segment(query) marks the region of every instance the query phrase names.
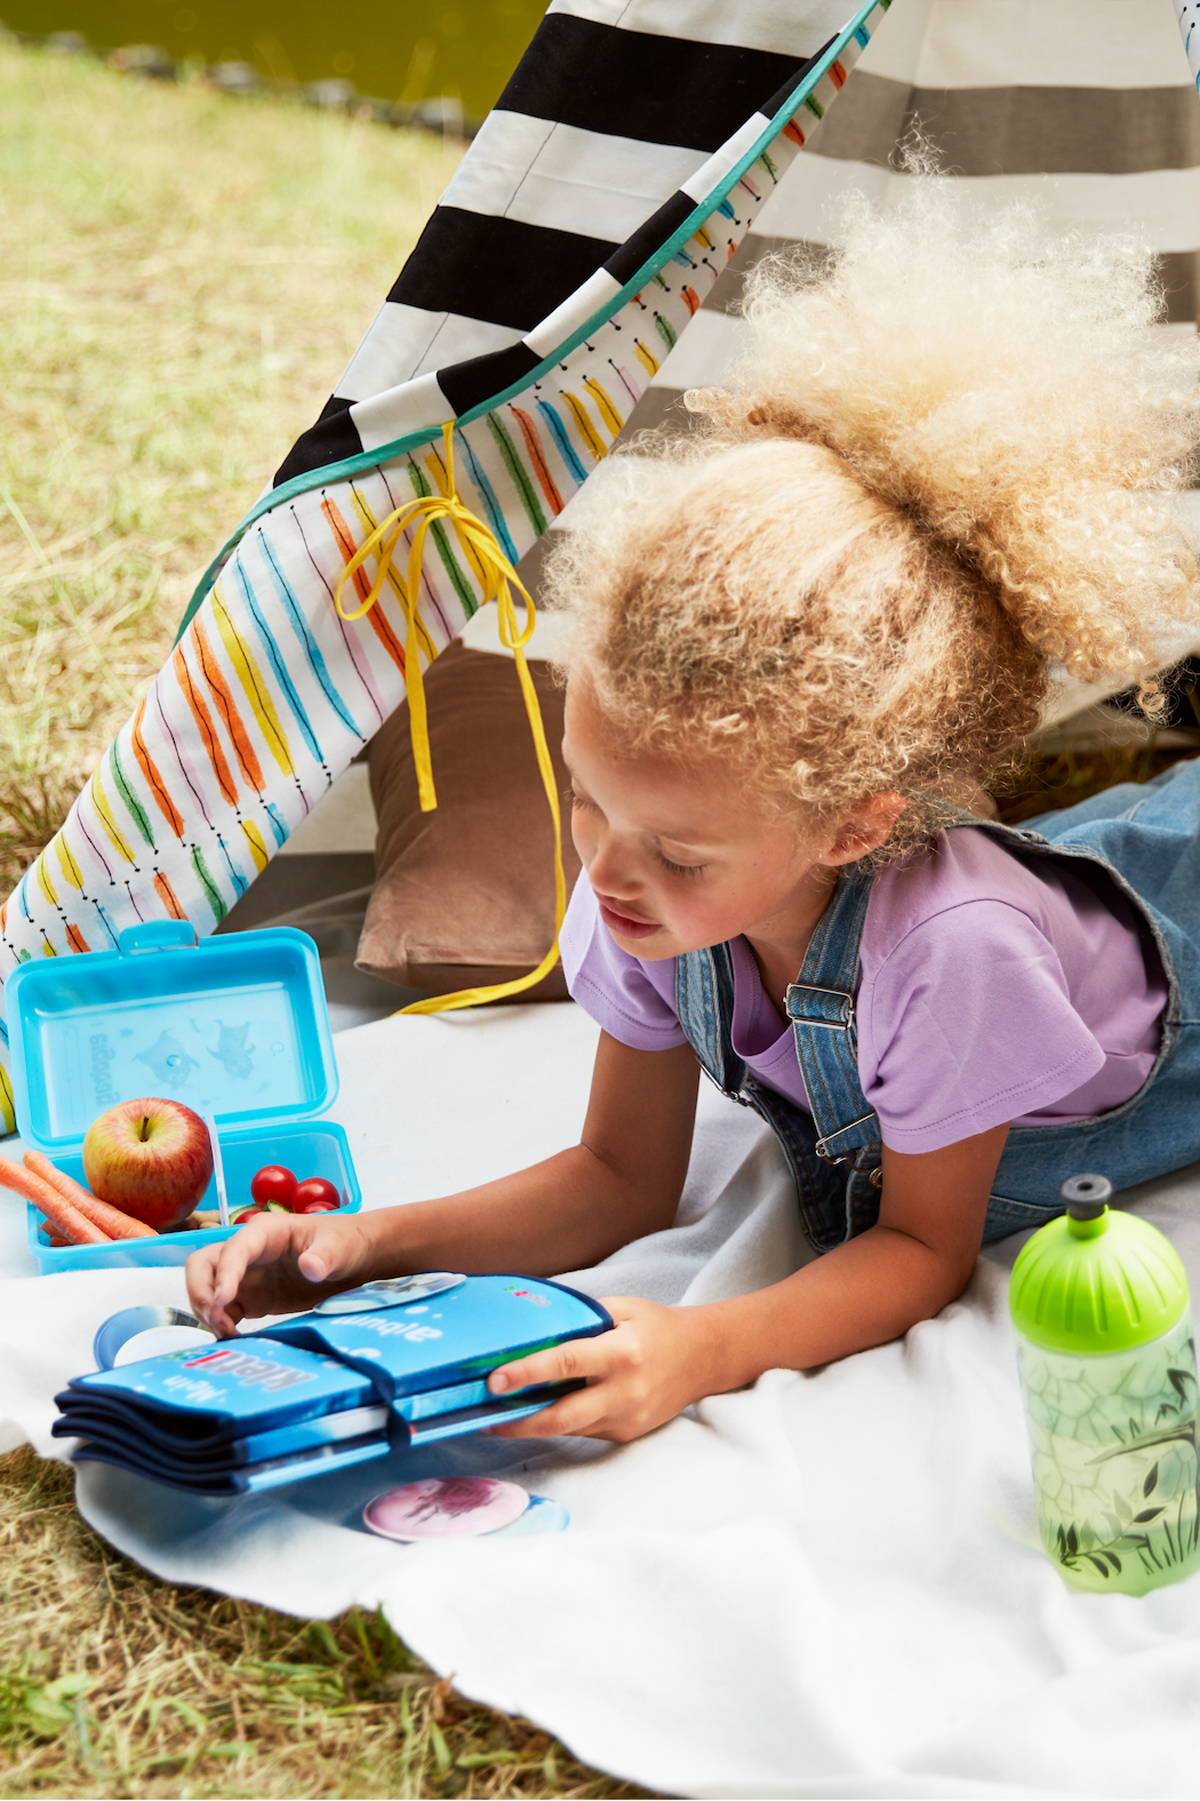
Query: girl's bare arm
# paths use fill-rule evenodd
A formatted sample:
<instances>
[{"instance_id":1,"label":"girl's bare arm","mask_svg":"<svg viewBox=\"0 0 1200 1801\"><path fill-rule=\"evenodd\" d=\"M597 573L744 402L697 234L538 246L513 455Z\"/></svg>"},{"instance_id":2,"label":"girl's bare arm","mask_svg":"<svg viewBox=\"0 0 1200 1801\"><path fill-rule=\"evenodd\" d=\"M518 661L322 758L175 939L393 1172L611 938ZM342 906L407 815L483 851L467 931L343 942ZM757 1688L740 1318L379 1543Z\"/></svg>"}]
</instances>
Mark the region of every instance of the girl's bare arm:
<instances>
[{"instance_id":1,"label":"girl's bare arm","mask_svg":"<svg viewBox=\"0 0 1200 1801\"><path fill-rule=\"evenodd\" d=\"M510 1271L539 1276L589 1266L635 1238L670 1226L679 1202L690 1153L699 1070L689 1045L659 1052L635 1051L601 1032L581 1142L522 1172L449 1197L347 1216L265 1216L242 1227L229 1240L193 1254L186 1267L189 1294L194 1310L220 1332L232 1332L241 1318L307 1308L324 1294L363 1281L435 1267L468 1272Z\"/></svg>"},{"instance_id":2,"label":"girl's bare arm","mask_svg":"<svg viewBox=\"0 0 1200 1801\"><path fill-rule=\"evenodd\" d=\"M506 1436L590 1435L625 1440L649 1431L703 1396L742 1387L770 1368L808 1369L895 1338L957 1297L968 1282L977 1258L991 1185L1009 1127L1004 1125L938 1151L909 1156L884 1149L880 1218L876 1226L771 1287L730 1300L697 1307L667 1307L623 1296L605 1299L618 1324L614 1332L542 1353L505 1367L489 1380L494 1393L571 1376L584 1376L590 1385L529 1419L500 1429Z\"/></svg>"},{"instance_id":3,"label":"girl's bare arm","mask_svg":"<svg viewBox=\"0 0 1200 1801\"><path fill-rule=\"evenodd\" d=\"M725 1388L739 1386L772 1367L805 1369L893 1339L919 1321L933 1316L963 1291L976 1265L991 1185L1009 1128L1007 1124L934 1152L904 1155L884 1148L880 1214L877 1225L768 1290L708 1309Z\"/></svg>"}]
</instances>

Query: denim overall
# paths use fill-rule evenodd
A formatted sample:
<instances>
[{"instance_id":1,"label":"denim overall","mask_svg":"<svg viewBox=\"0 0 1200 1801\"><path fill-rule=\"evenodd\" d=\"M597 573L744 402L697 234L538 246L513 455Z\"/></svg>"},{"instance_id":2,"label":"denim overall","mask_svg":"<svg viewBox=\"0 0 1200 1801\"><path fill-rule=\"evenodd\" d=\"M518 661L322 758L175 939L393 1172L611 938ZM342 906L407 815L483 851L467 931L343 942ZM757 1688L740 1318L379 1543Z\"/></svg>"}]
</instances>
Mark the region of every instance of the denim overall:
<instances>
[{"instance_id":1,"label":"denim overall","mask_svg":"<svg viewBox=\"0 0 1200 1801\"><path fill-rule=\"evenodd\" d=\"M1127 896L1142 927L1148 962L1161 961L1169 986L1157 1061L1137 1095L1099 1117L1061 1125L1012 1128L998 1166L986 1216L985 1242L1042 1223L1060 1211L1059 1186L1069 1176L1094 1170L1120 1190L1200 1159L1200 760L1177 764L1146 785L1128 783L1019 829L955 813L948 826L988 831L1021 859L1064 862L1104 899L1113 884ZM818 1250L832 1249L873 1225L878 1215L882 1146L877 1116L867 1103L858 1076L855 1003L860 971L860 943L874 873L844 871L784 1001L812 1115L758 1081L732 1049L733 969L728 943L685 954L676 961L676 1004L680 1022L706 1072L727 1096L755 1109L775 1130L794 1175L805 1232Z\"/></svg>"}]
</instances>

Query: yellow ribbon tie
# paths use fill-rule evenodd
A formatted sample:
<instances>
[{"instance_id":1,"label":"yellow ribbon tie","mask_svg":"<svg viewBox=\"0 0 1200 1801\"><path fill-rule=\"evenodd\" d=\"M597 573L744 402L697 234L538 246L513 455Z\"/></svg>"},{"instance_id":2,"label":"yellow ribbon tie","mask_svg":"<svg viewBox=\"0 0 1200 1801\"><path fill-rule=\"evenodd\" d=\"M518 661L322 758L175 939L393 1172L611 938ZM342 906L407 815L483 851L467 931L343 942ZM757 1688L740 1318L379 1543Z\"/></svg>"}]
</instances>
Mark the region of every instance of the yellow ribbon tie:
<instances>
[{"instance_id":1,"label":"yellow ribbon tie","mask_svg":"<svg viewBox=\"0 0 1200 1801\"><path fill-rule=\"evenodd\" d=\"M373 529L345 566L335 590L335 605L342 619L352 623L371 611L389 580L398 594L406 622L405 681L421 810L430 811L436 808L418 635L420 581L427 536L435 521L444 520L453 527L463 552L482 588L482 604L497 600L500 643L514 655L542 781L553 823L555 887L555 930L552 945L536 970L510 981L430 997L398 1011L419 1014L458 1009L508 997L529 988L549 974L558 958L558 938L565 910L565 881L561 850L561 820L555 777L535 688L524 651L536 624L535 604L490 528L461 501L454 486L453 423L443 426L447 493L419 497L395 509ZM341 593L372 554L377 558L376 575L362 603L353 611L344 610ZM393 565L393 555L405 532L412 529L405 577ZM511 588L516 587L526 601L526 624L520 630Z\"/></svg>"}]
</instances>

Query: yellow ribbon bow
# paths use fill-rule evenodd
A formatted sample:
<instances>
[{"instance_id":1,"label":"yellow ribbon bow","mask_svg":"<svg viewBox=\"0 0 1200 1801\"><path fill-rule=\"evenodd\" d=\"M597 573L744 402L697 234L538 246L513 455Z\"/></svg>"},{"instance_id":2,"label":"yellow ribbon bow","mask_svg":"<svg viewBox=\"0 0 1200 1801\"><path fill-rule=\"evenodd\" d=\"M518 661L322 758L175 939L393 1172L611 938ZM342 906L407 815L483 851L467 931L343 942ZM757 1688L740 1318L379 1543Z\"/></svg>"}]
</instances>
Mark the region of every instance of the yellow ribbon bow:
<instances>
[{"instance_id":1,"label":"yellow ribbon bow","mask_svg":"<svg viewBox=\"0 0 1200 1801\"><path fill-rule=\"evenodd\" d=\"M536 692L524 651L536 624L535 604L490 528L461 501L455 487L453 457L453 423L443 426L447 493L421 496L395 509L375 527L346 564L335 590L335 607L347 623L364 617L376 603L389 580L399 597L406 621L405 674L414 760L421 810L432 811L437 804L432 774L425 699L418 641L418 606L422 565L428 532L436 520L448 521L482 589L482 604L497 600L500 643L513 653L534 742L538 764L554 827L555 927L553 945L535 970L511 981L434 996L400 1009L405 1013L428 1013L456 1009L509 997L534 985L552 970L558 958L558 937L565 909L565 881L561 849L561 819L554 774ZM360 606L348 613L342 605L342 591L372 554L378 558L375 578ZM393 565L393 555L405 532L412 529L405 578ZM520 630L511 591L514 586L526 599L526 624Z\"/></svg>"}]
</instances>

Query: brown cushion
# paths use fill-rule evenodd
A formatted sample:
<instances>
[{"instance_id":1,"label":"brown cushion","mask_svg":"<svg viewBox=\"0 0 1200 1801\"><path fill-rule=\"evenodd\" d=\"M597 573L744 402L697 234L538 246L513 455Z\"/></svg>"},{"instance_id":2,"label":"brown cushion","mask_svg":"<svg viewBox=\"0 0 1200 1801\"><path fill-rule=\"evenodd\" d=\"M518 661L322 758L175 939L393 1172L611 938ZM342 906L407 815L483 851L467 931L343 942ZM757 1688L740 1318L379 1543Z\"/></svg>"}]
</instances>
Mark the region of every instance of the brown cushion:
<instances>
[{"instance_id":1,"label":"brown cushion","mask_svg":"<svg viewBox=\"0 0 1200 1801\"><path fill-rule=\"evenodd\" d=\"M550 946L554 927L552 828L515 665L511 659L465 648L457 642L440 655L425 677L432 766L438 809L423 815L419 806L406 705L396 710L377 733L369 748L370 785L378 822L376 881L357 951L357 967L397 983L436 993L511 979L536 967ZM531 663L560 797L569 784L561 754L564 695L546 663ZM561 967L516 999L567 998ZM570 836L568 807L563 807L563 854L568 894L581 867Z\"/></svg>"}]
</instances>

